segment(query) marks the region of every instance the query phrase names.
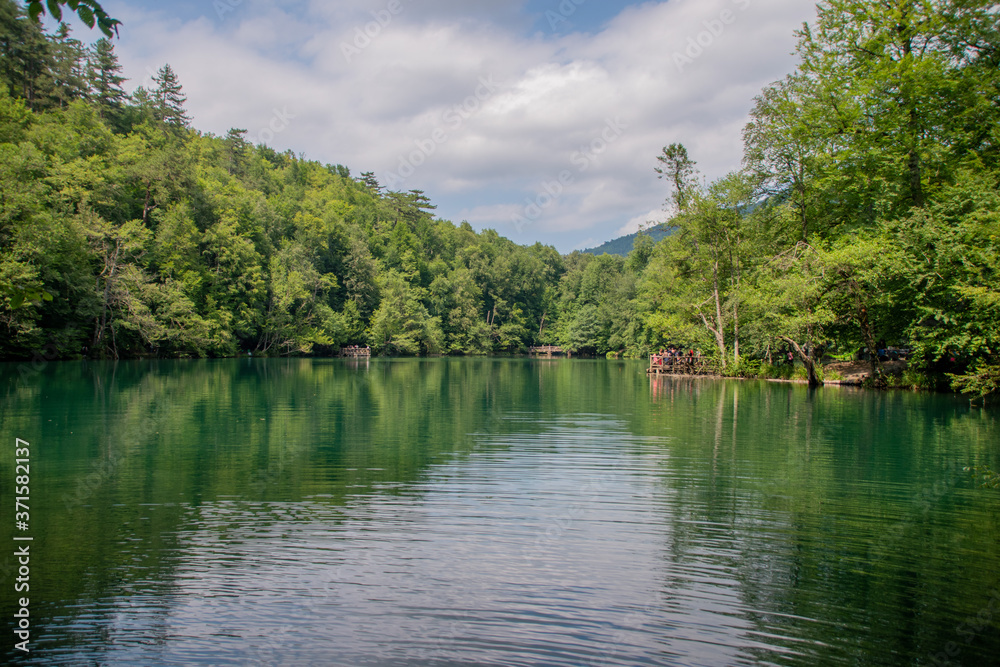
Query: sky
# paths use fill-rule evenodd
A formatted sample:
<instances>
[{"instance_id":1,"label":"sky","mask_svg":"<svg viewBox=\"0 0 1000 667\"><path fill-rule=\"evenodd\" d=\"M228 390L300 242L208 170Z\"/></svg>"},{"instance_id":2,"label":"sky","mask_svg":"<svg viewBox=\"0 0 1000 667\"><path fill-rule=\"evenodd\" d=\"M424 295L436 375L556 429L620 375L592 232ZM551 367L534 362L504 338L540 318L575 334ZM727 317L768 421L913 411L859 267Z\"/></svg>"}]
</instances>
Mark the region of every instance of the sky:
<instances>
[{"instance_id":1,"label":"sky","mask_svg":"<svg viewBox=\"0 0 1000 667\"><path fill-rule=\"evenodd\" d=\"M759 90L794 70L795 30L816 17L810 0L669 0L665 2L627 2L620 0L365 0L337 2L314 0L178 0L103 0L106 11L123 22L115 48L128 78L127 89L147 85L158 68L169 62L181 81L194 128L222 136L231 128L248 129L248 139L327 164L344 164L356 176L370 171L391 190L423 190L437 207L436 216L479 229L492 228L520 244L551 244L562 252L592 247L666 218L663 208L670 189L653 171L664 145L683 142L707 182L741 168L743 127ZM77 22L75 36L86 41L98 38Z\"/></svg>"}]
</instances>

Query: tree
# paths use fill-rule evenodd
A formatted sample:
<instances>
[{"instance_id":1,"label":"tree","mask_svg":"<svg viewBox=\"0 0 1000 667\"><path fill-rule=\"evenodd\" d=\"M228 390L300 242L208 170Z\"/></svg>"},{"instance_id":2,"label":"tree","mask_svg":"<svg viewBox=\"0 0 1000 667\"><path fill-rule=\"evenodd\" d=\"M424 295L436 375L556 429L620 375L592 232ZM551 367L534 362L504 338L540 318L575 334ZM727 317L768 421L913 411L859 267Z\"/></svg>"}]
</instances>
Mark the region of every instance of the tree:
<instances>
[{"instance_id":1,"label":"tree","mask_svg":"<svg viewBox=\"0 0 1000 667\"><path fill-rule=\"evenodd\" d=\"M333 347L340 345L346 339L346 327L343 320L329 307L328 294L336 288L336 276L319 272L309 249L293 240L288 243L271 258L269 269L268 294L258 351L265 353L276 350L284 354L311 352L314 345Z\"/></svg>"},{"instance_id":2,"label":"tree","mask_svg":"<svg viewBox=\"0 0 1000 667\"><path fill-rule=\"evenodd\" d=\"M370 345L382 354L437 354L442 350L444 341L439 319L430 315L427 309L420 301L418 295L401 274L391 270L381 281L382 302L372 318L368 337Z\"/></svg>"},{"instance_id":3,"label":"tree","mask_svg":"<svg viewBox=\"0 0 1000 667\"><path fill-rule=\"evenodd\" d=\"M825 291L824 301L837 318L829 326L830 331L846 349L857 349L860 344L868 349L871 366L871 380L878 385L885 384L884 369L876 350L888 345L904 343L902 339L906 324L905 311L908 305L898 300L901 295L900 277L908 260L898 246L876 231L842 238L823 254Z\"/></svg>"},{"instance_id":4,"label":"tree","mask_svg":"<svg viewBox=\"0 0 1000 667\"><path fill-rule=\"evenodd\" d=\"M912 363L917 368L949 373L958 387L981 391L997 380L996 370L1000 363L1000 298L997 288L1000 277L1000 173L967 171L961 172L956 184L943 190L937 201L903 219L884 223L882 231L885 246L896 248L902 256L893 278L897 286L893 291L893 302L901 309L902 333L913 348Z\"/></svg>"},{"instance_id":5,"label":"tree","mask_svg":"<svg viewBox=\"0 0 1000 667\"><path fill-rule=\"evenodd\" d=\"M691 191L685 210L671 221L679 230L665 241L673 248L669 258L677 267L676 278L683 284L681 312L700 323L711 336L723 370L727 369L729 344L732 343L733 360L739 362L741 282L744 274L746 231L746 217L754 198L753 181L742 174L734 173L712 184L705 192Z\"/></svg>"},{"instance_id":6,"label":"tree","mask_svg":"<svg viewBox=\"0 0 1000 667\"><path fill-rule=\"evenodd\" d=\"M226 149L227 163L227 170L232 175L243 175L250 148L250 144L246 140L246 135L248 131L245 129L231 128L227 133L224 139Z\"/></svg>"},{"instance_id":7,"label":"tree","mask_svg":"<svg viewBox=\"0 0 1000 667\"><path fill-rule=\"evenodd\" d=\"M150 93L153 103L152 111L154 119L165 124L169 127L179 129L187 127L190 120L185 111L184 104L187 99L182 93L182 86L169 64L165 64L158 71L153 80L157 87Z\"/></svg>"},{"instance_id":8,"label":"tree","mask_svg":"<svg viewBox=\"0 0 1000 667\"><path fill-rule=\"evenodd\" d=\"M374 195L379 196L384 188L384 186L380 185L374 173L375 172L363 172L359 181L361 183Z\"/></svg>"},{"instance_id":9,"label":"tree","mask_svg":"<svg viewBox=\"0 0 1000 667\"><path fill-rule=\"evenodd\" d=\"M113 121L119 116L128 97L121 85L127 80L121 75L122 69L112 43L107 39L101 39L94 43L90 50L87 71L87 77L91 91L92 98L97 106L102 118Z\"/></svg>"},{"instance_id":10,"label":"tree","mask_svg":"<svg viewBox=\"0 0 1000 667\"><path fill-rule=\"evenodd\" d=\"M765 88L755 101L750 120L743 132L745 150L744 163L761 185L765 194L779 201L787 201L794 211L799 230L798 239L806 243L812 233L825 232L818 222L828 215L828 205L821 187L824 181L824 166L829 165L822 140L826 132L810 111L811 100L818 95L815 82L804 76L790 76Z\"/></svg>"},{"instance_id":11,"label":"tree","mask_svg":"<svg viewBox=\"0 0 1000 667\"><path fill-rule=\"evenodd\" d=\"M681 143L673 143L663 149L662 154L657 156L657 160L662 166L654 168L660 179L666 179L672 188L668 203L673 204L677 210L682 211L686 209L692 192L697 188L696 171L696 162L690 159L686 148Z\"/></svg>"},{"instance_id":12,"label":"tree","mask_svg":"<svg viewBox=\"0 0 1000 667\"><path fill-rule=\"evenodd\" d=\"M824 140L843 165L864 167L852 170L859 182L868 182L867 204L877 206L890 215L905 213L908 208L925 206L928 190L950 176L947 165L955 156L947 139L955 134L967 96L961 83L970 54L976 52L967 39L979 36L968 26L995 25L994 3L977 0L886 0L877 4L860 0L829 0L818 5L816 25L798 32L802 74L818 84L812 102L827 120Z\"/></svg>"},{"instance_id":13,"label":"tree","mask_svg":"<svg viewBox=\"0 0 1000 667\"><path fill-rule=\"evenodd\" d=\"M70 31L66 24L60 24L55 37L51 42L52 46L53 61L51 70L53 87L52 96L56 104L61 107L65 107L70 101L86 97L90 91L86 76L86 59L85 50L82 43L69 37Z\"/></svg>"},{"instance_id":14,"label":"tree","mask_svg":"<svg viewBox=\"0 0 1000 667\"><path fill-rule=\"evenodd\" d=\"M54 46L42 31L38 23L24 18L22 9L10 0L0 0L0 67L0 77L6 84L11 96L23 98L32 110L45 108L52 100L54 58L52 54Z\"/></svg>"},{"instance_id":15,"label":"tree","mask_svg":"<svg viewBox=\"0 0 1000 667\"><path fill-rule=\"evenodd\" d=\"M754 328L760 336L783 342L790 347L805 366L809 386L817 386L822 383L816 366L822 357L817 351L826 344L826 328L836 317L827 306L824 297L825 290L823 253L801 241L790 249L772 258L755 273L753 281L744 286L743 290Z\"/></svg>"},{"instance_id":16,"label":"tree","mask_svg":"<svg viewBox=\"0 0 1000 667\"><path fill-rule=\"evenodd\" d=\"M86 232L99 262L98 287L100 311L95 319L91 347L96 352L106 352L115 358L119 357L118 332L124 328L132 330L148 344L151 340L148 319L139 315L137 287L144 283L138 263L144 254L149 232L139 221L133 220L118 226L96 216L87 216Z\"/></svg>"}]
</instances>

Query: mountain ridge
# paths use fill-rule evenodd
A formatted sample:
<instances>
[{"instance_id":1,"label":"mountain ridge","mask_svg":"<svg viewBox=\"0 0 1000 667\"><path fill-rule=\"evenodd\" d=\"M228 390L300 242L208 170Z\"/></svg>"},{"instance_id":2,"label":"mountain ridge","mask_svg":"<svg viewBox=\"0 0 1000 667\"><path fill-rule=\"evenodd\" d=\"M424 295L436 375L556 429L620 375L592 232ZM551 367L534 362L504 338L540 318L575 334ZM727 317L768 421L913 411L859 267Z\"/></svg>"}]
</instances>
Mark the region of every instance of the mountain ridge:
<instances>
[{"instance_id":1,"label":"mountain ridge","mask_svg":"<svg viewBox=\"0 0 1000 667\"><path fill-rule=\"evenodd\" d=\"M636 239L642 234L649 235L656 243L673 233L673 228L665 228L658 225L635 233L613 239L593 248L583 249L581 253L596 255L606 254L626 256L633 250Z\"/></svg>"}]
</instances>

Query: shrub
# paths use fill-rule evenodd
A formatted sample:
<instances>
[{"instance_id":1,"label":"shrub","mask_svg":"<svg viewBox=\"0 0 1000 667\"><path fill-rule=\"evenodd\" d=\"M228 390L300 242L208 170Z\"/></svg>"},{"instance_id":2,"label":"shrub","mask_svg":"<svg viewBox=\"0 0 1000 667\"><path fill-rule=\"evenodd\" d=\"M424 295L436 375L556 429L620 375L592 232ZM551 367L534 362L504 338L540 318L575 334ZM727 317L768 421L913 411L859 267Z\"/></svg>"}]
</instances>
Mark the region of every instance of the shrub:
<instances>
[{"instance_id":1,"label":"shrub","mask_svg":"<svg viewBox=\"0 0 1000 667\"><path fill-rule=\"evenodd\" d=\"M792 366L785 364L776 365L774 364L762 363L759 370L758 377L770 379L791 379L793 370Z\"/></svg>"},{"instance_id":2,"label":"shrub","mask_svg":"<svg viewBox=\"0 0 1000 667\"><path fill-rule=\"evenodd\" d=\"M750 378L755 378L761 375L762 364L761 360L741 357L737 363L730 365L727 369L727 375L731 377Z\"/></svg>"}]
</instances>

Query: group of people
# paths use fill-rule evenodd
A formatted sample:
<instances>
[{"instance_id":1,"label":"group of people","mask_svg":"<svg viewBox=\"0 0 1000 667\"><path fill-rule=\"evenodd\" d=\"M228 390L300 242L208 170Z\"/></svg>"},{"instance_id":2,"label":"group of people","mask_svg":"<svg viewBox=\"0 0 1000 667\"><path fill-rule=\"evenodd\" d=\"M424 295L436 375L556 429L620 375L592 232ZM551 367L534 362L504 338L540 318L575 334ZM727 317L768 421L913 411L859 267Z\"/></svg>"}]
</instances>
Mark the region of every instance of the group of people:
<instances>
[{"instance_id":1,"label":"group of people","mask_svg":"<svg viewBox=\"0 0 1000 667\"><path fill-rule=\"evenodd\" d=\"M701 358L701 352L690 349L685 353L683 349L679 349L673 346L666 349L661 349L658 353L658 355L662 361L686 360L691 361Z\"/></svg>"}]
</instances>

